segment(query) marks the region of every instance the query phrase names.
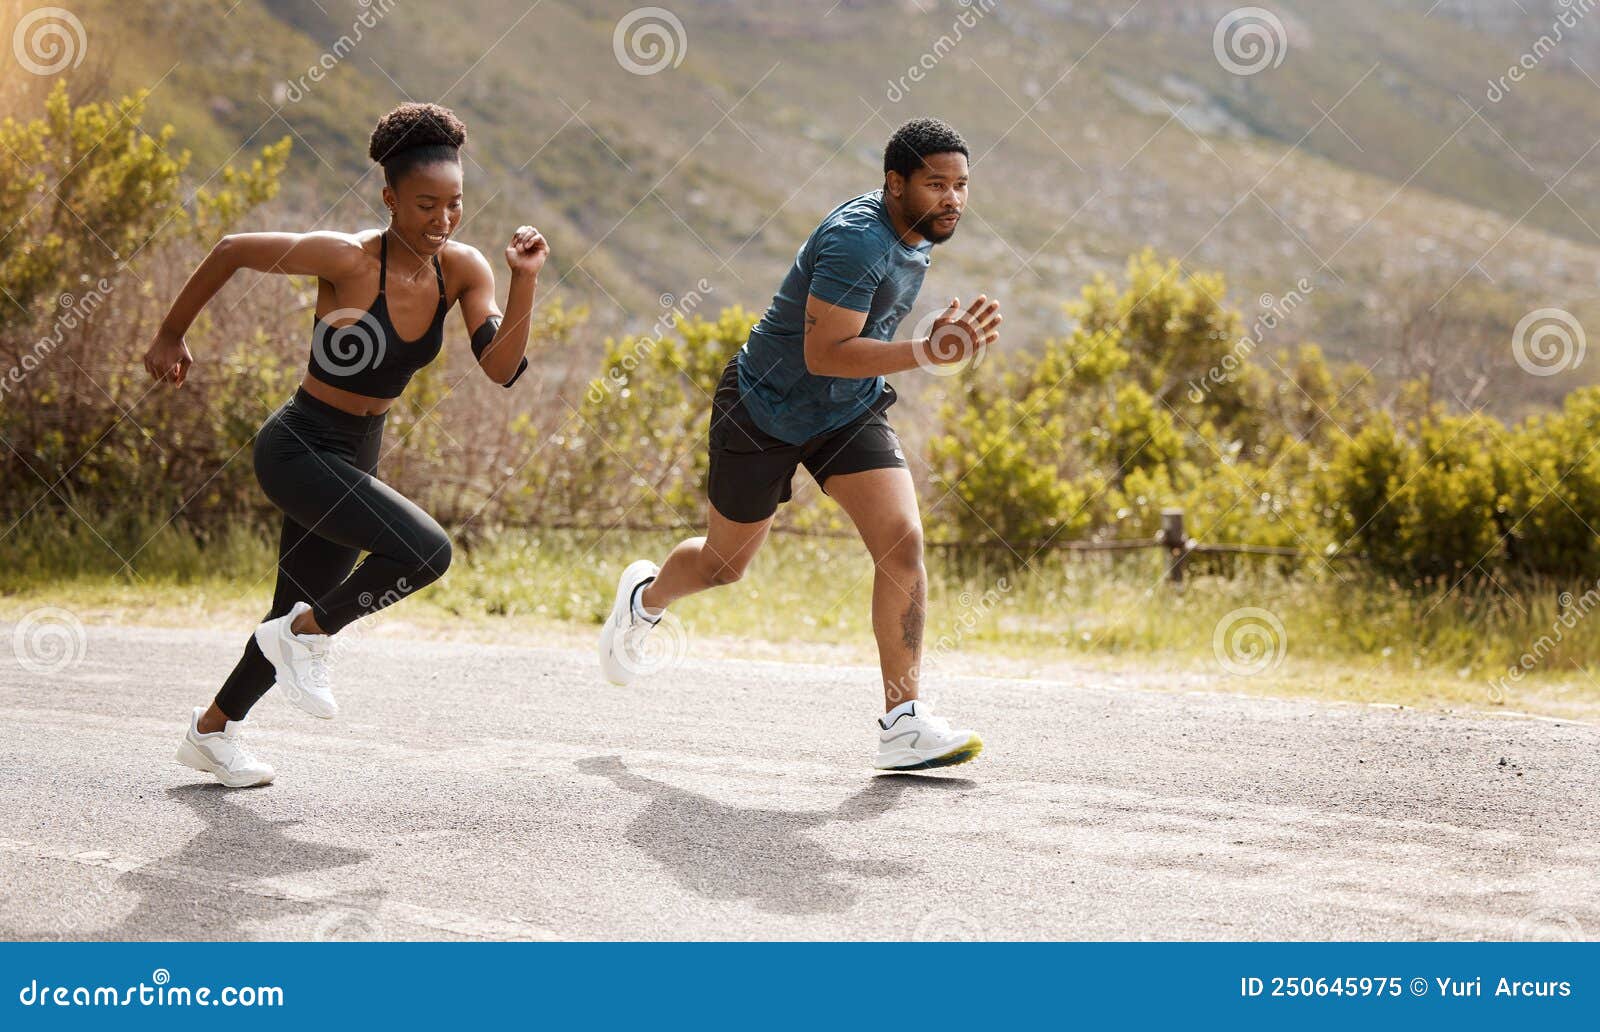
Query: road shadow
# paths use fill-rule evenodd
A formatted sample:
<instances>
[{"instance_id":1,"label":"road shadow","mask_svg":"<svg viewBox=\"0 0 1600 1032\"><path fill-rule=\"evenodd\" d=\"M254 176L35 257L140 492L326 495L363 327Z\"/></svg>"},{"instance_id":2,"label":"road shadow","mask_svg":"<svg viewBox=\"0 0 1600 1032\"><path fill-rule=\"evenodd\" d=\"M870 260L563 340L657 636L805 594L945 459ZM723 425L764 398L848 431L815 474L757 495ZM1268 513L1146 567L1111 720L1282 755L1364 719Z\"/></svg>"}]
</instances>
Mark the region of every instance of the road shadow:
<instances>
[{"instance_id":1,"label":"road shadow","mask_svg":"<svg viewBox=\"0 0 1600 1032\"><path fill-rule=\"evenodd\" d=\"M648 806L628 825L627 841L662 865L684 887L706 899L746 901L764 911L789 914L836 913L853 906L864 892L863 880L913 874L915 869L896 863L870 863L836 855L807 833L834 823L856 823L881 817L909 795L957 793L976 786L966 779L912 775L881 775L831 810L797 811L737 807L630 771L616 755L579 760L579 770L609 779L621 790L647 798Z\"/></svg>"},{"instance_id":2,"label":"road shadow","mask_svg":"<svg viewBox=\"0 0 1600 1032\"><path fill-rule=\"evenodd\" d=\"M288 875L304 874L361 862L372 856L366 851L293 838L286 832L301 822L296 819L267 820L242 804L238 792L216 784L190 784L167 789L167 798L188 808L204 821L204 827L176 853L119 875L109 866L97 869L92 885L62 902L57 919L41 930L0 929L0 938L11 940L93 939L107 941L154 940L233 940L248 938L243 922L273 917L287 909L311 915L325 910L314 937L335 939L378 937L376 922L369 917L384 891L371 889L353 908L348 899L336 906L279 899L247 890L256 883ZM106 911L131 893L138 895L136 904L116 924L102 926Z\"/></svg>"}]
</instances>

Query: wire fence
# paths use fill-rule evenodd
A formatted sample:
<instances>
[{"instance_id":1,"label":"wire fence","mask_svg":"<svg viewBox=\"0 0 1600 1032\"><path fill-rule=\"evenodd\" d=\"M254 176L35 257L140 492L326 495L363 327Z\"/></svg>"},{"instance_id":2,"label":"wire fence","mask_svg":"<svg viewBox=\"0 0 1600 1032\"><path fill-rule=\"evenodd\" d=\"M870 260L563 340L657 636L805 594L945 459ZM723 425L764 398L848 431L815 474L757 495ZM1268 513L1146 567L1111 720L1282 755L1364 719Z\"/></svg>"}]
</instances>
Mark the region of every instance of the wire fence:
<instances>
[{"instance_id":1,"label":"wire fence","mask_svg":"<svg viewBox=\"0 0 1600 1032\"><path fill-rule=\"evenodd\" d=\"M1005 552L1027 558L1046 552L1109 554L1158 549L1166 553L1167 577L1172 582L1181 583L1189 560L1195 556L1218 555L1247 555L1293 559L1319 559L1323 561L1348 561L1362 559L1357 553L1323 553L1293 547L1242 543L1202 542L1186 534L1183 509L1162 509L1162 528L1154 537L1092 540L1059 539L1006 541L998 537L978 541L930 540L924 542L926 548L955 553L983 551ZM651 524L620 521L605 525L605 529L647 533L680 533L697 529L691 524ZM848 531L818 530L773 526L770 533L806 538L857 540L856 534ZM596 522L567 521L542 521L527 526L538 529L591 531L596 529Z\"/></svg>"}]
</instances>

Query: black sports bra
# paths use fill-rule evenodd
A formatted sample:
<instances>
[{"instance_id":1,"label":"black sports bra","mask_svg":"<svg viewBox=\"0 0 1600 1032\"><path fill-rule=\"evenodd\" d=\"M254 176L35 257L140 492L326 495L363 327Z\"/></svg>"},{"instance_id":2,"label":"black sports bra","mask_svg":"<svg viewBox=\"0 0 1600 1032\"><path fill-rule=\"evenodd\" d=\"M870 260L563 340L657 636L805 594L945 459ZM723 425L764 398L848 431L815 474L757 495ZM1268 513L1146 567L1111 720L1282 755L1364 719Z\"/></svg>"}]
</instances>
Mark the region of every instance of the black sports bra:
<instances>
[{"instance_id":1,"label":"black sports bra","mask_svg":"<svg viewBox=\"0 0 1600 1032\"><path fill-rule=\"evenodd\" d=\"M386 302L387 230L380 238L380 277L377 297L367 310L339 309L315 320L308 371L320 381L334 387L369 397L385 399L399 398L414 373L433 361L442 348L444 319L448 309L443 272L437 255L432 258L440 296L434 317L424 334L412 342L403 340L394 327ZM332 326L329 321L352 318L356 320L344 326Z\"/></svg>"}]
</instances>

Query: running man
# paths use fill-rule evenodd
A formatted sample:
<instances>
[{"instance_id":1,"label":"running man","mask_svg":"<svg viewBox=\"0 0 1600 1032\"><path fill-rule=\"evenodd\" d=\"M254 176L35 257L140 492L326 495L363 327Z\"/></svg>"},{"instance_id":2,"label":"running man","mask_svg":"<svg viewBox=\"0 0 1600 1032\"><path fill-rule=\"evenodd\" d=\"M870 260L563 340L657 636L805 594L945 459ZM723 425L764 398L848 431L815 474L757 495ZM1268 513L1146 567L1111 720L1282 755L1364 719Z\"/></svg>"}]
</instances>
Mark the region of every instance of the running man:
<instances>
[{"instance_id":1,"label":"running man","mask_svg":"<svg viewBox=\"0 0 1600 1032\"><path fill-rule=\"evenodd\" d=\"M330 719L338 715L331 674L332 637L344 627L421 589L443 576L452 559L451 542L434 518L376 477L387 412L415 374L440 355L447 312L459 305L478 365L490 379L508 388L523 374L538 276L551 251L544 237L531 225L516 229L504 253L511 280L504 316L498 308L492 266L477 249L452 239L463 218L463 176L459 153L467 131L453 112L438 105L407 103L384 115L370 136L369 157L383 169L388 226L360 232L244 233L224 237L190 276L143 358L152 378L182 387L193 362L184 334L205 305L240 269L319 278L308 368L297 392L265 421L254 442L254 469L265 494L283 513L275 593L268 617L245 642L242 656L208 707L194 707L175 758L233 788L272 782L275 770L245 747L239 727L254 705L276 684L290 702L314 717Z\"/></svg>"},{"instance_id":2,"label":"running man","mask_svg":"<svg viewBox=\"0 0 1600 1032\"><path fill-rule=\"evenodd\" d=\"M897 436L884 416L896 395L882 377L927 365L965 362L998 339L999 303L980 295L965 311L956 299L934 320L926 338L895 340L897 327L916 301L934 246L952 238L968 198L968 147L954 128L937 119L916 119L901 126L885 146L883 187L843 203L828 215L806 241L764 316L726 369L715 393L709 425L708 532L677 544L661 567L642 559L625 568L599 643L601 668L610 682L627 685L640 670L644 639L671 603L685 596L740 580L767 537L777 508L791 497L791 479L800 464L850 516L875 564L872 611L887 711L878 721L877 769L912 770L960 764L977 757L983 743L971 730L953 729L918 698L926 593L922 529L916 494Z\"/></svg>"}]
</instances>

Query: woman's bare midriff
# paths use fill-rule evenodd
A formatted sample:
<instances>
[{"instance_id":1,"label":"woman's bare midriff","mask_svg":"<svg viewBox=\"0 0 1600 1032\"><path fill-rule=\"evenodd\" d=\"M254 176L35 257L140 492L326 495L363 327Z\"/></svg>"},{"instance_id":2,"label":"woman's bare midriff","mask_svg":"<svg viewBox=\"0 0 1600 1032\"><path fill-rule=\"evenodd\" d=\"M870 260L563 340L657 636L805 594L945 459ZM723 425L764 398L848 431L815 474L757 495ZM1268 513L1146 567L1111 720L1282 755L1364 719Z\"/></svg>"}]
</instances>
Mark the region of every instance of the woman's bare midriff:
<instances>
[{"instance_id":1,"label":"woman's bare midriff","mask_svg":"<svg viewBox=\"0 0 1600 1032\"><path fill-rule=\"evenodd\" d=\"M324 383L308 373L303 380L301 386L309 395L346 413L363 416L377 415L386 412L393 404L396 399L374 398L343 390Z\"/></svg>"}]
</instances>

